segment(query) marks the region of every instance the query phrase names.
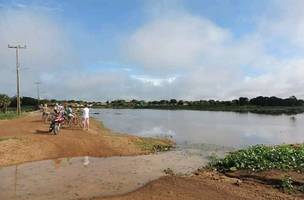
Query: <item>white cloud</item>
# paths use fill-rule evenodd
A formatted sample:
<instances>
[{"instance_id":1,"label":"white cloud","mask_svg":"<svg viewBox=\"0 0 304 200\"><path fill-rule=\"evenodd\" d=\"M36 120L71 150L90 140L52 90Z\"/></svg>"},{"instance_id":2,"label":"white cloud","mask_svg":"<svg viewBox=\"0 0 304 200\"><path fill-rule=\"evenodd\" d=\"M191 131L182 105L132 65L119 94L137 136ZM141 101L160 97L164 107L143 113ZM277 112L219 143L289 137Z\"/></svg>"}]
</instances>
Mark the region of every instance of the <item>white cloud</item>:
<instances>
[{"instance_id":1,"label":"white cloud","mask_svg":"<svg viewBox=\"0 0 304 200\"><path fill-rule=\"evenodd\" d=\"M26 6L18 7L21 9L3 8L0 9L0 73L0 91L11 95L15 95L15 51L7 47L8 44L15 45L19 44L22 45L26 44L28 48L20 50L21 83L21 90L23 95L35 95L34 82L44 77L53 75L52 74L60 73L63 66L71 65L76 63L75 55L71 48L71 44L63 27L58 24L50 15L34 10ZM65 68L64 71L69 69Z\"/></svg>"},{"instance_id":2,"label":"white cloud","mask_svg":"<svg viewBox=\"0 0 304 200\"><path fill-rule=\"evenodd\" d=\"M196 65L202 61L205 55L212 53L217 54L215 50L221 46L230 39L230 35L228 31L218 27L209 20L182 14L182 15L171 16L163 18L158 18L154 19L138 29L129 39L126 43L126 47L125 52L130 60L134 61L148 68L162 68L160 69L168 68L191 67Z\"/></svg>"},{"instance_id":3,"label":"white cloud","mask_svg":"<svg viewBox=\"0 0 304 200\"><path fill-rule=\"evenodd\" d=\"M169 84L173 83L176 79L176 77L162 78L156 78L144 76L135 75L131 75L131 79L132 78L136 80L140 80L139 81L145 84L150 84L154 86L164 86L165 84Z\"/></svg>"},{"instance_id":4,"label":"white cloud","mask_svg":"<svg viewBox=\"0 0 304 200\"><path fill-rule=\"evenodd\" d=\"M240 96L275 95L286 97L293 95L303 98L304 94L301 89L304 85L303 53L296 53L297 57L293 55L281 56L284 49L293 53L304 46L303 36L304 32L303 24L304 16L301 11L302 1L293 1L294 5L281 1L277 1L276 8L275 17L269 19L265 18L270 16L270 12L258 18L256 30L235 39L232 31L223 28L205 18L193 16L188 13L182 12L168 15L164 14L153 18L134 32L127 42L126 54L129 60L143 65L148 73L166 72L168 74L175 74L181 71L185 73L166 88L170 91L170 95L175 98L192 99L214 98L227 99L235 98ZM251 73L255 70L259 73Z\"/></svg>"},{"instance_id":5,"label":"white cloud","mask_svg":"<svg viewBox=\"0 0 304 200\"><path fill-rule=\"evenodd\" d=\"M11 95L15 95L15 55L13 50L6 47L8 43L26 43L29 47L21 52L21 65L30 69L21 72L22 94L35 96L35 81L40 80L44 83L40 86L44 97L53 98L70 98L94 100L104 100L121 98L132 99L167 99L174 98L191 100L212 98L229 99L241 96L276 95L284 97L294 95L304 98L304 93L302 89L304 85L304 55L300 51L304 46L304 24L304 15L301 11L302 1L294 1L290 4L285 1L278 1L277 7L272 7L275 11L268 12L257 21L257 28L238 37L234 36L233 31L222 27L207 18L192 15L184 10L175 10L171 7L169 12L152 10L154 16L133 31L122 45L123 52L127 62L122 64L121 60L100 62L103 68L92 72L83 67L77 56L77 51L73 50L73 41L70 41L71 30L65 30L64 26L54 19L45 9L41 13L27 5L18 9L0 8L0 45L0 81L0 91ZM102 70L105 66L109 66L109 70ZM281 56L282 53L289 56Z\"/></svg>"},{"instance_id":6,"label":"white cloud","mask_svg":"<svg viewBox=\"0 0 304 200\"><path fill-rule=\"evenodd\" d=\"M304 5L304 1L300 0L292 0L288 1L282 0L276 0L272 5L271 10L269 9L269 13L265 13L265 16L261 17L259 22L259 26L257 31L264 37L264 40L268 40L277 42L279 47L281 45L286 48L297 47L304 48L304 40L303 36L304 32L304 24L303 20L304 18L304 14L302 9ZM286 46L290 44L292 46Z\"/></svg>"}]
</instances>

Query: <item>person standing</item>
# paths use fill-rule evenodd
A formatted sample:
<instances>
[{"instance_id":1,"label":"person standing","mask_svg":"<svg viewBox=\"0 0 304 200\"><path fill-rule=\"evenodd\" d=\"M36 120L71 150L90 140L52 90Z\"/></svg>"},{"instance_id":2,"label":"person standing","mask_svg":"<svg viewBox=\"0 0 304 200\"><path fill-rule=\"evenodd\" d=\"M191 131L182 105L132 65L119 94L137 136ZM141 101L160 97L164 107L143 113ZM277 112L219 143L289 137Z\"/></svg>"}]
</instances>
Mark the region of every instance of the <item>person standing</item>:
<instances>
[{"instance_id":1,"label":"person standing","mask_svg":"<svg viewBox=\"0 0 304 200\"><path fill-rule=\"evenodd\" d=\"M85 130L89 130L89 109L87 104L86 104L84 109L83 110L83 129Z\"/></svg>"}]
</instances>

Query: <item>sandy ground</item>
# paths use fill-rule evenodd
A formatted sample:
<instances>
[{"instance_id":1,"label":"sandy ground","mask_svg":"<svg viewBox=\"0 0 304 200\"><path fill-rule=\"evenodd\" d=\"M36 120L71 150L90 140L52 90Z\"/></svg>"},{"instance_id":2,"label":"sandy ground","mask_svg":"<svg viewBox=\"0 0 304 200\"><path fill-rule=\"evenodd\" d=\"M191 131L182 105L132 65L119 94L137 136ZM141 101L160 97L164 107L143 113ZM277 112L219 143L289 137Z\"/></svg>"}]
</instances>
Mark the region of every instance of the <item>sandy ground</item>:
<instances>
[{"instance_id":1,"label":"sandy ground","mask_svg":"<svg viewBox=\"0 0 304 200\"><path fill-rule=\"evenodd\" d=\"M105 128L98 122L94 120L91 120L91 127L90 131L84 131L79 128L62 128L59 135L52 135L52 133L48 133L49 125L42 122L40 113L35 112L27 115L27 116L12 120L0 120L0 166L5 166L32 161L33 161L66 157L85 156L105 157L112 156L121 156L145 154L149 152L141 148L137 143L143 140L142 138L128 135L115 134ZM160 144L167 144L169 141L159 140L155 140Z\"/></svg>"}]
</instances>

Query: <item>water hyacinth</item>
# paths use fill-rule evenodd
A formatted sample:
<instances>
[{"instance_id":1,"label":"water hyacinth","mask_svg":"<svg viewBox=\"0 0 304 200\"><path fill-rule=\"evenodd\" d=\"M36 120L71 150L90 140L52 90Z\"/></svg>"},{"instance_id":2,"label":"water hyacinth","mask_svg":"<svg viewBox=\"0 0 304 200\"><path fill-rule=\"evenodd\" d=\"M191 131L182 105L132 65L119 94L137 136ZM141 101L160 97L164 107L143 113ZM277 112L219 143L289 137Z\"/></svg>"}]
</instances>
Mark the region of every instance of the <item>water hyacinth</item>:
<instances>
[{"instance_id":1,"label":"water hyacinth","mask_svg":"<svg viewBox=\"0 0 304 200\"><path fill-rule=\"evenodd\" d=\"M304 144L299 145L281 145L275 146L257 145L244 149L229 153L225 158L213 161L211 165L218 170L223 172L228 171L242 170L259 171L274 169L285 170L289 170L304 171Z\"/></svg>"}]
</instances>

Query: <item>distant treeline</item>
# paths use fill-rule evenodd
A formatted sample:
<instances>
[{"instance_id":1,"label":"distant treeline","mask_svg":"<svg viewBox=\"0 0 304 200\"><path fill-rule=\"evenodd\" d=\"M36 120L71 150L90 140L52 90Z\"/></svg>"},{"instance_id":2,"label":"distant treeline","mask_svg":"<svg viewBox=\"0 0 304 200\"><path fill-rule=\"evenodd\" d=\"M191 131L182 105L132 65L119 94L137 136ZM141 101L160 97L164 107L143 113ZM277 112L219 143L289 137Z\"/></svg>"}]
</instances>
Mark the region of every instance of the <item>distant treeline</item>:
<instances>
[{"instance_id":1,"label":"distant treeline","mask_svg":"<svg viewBox=\"0 0 304 200\"><path fill-rule=\"evenodd\" d=\"M210 100L204 100L190 101L173 99L167 100L152 101L136 100L134 99L130 101L124 100L117 100L102 102L95 101L67 100L45 99L40 100L30 97L21 97L21 105L24 107L29 106L34 107L38 107L38 104L43 104L54 105L55 103L66 104L66 103L75 106L81 106L88 104L96 108L119 108L142 109L174 109L197 110L224 111L249 112L271 114L280 114L284 113L289 114L301 113L304 112L304 100L298 99L294 96L287 98L279 98L274 96L270 97L259 96L254 98L240 97L240 98L228 101ZM9 97L3 94L0 94L0 109L5 110L9 107L16 107L16 97Z\"/></svg>"},{"instance_id":2,"label":"distant treeline","mask_svg":"<svg viewBox=\"0 0 304 200\"><path fill-rule=\"evenodd\" d=\"M261 96L250 99L246 97L242 97L229 101L210 100L188 101L172 99L171 100L149 101L145 101L133 100L129 101L121 100L109 101L102 105L94 104L98 107L111 108L120 108L143 109L152 109L187 110L194 110L217 111L247 112L263 114L295 114L304 112L304 101L293 96L284 99L276 97L266 97Z\"/></svg>"},{"instance_id":3,"label":"distant treeline","mask_svg":"<svg viewBox=\"0 0 304 200\"><path fill-rule=\"evenodd\" d=\"M208 100L190 101L178 100L174 99L168 100L153 101L133 100L129 101L121 100L116 100L109 102L108 100L106 103L107 105L116 106L120 106L124 107L125 106L129 107L148 106L204 106L246 106L250 105L259 106L300 106L304 105L304 100L298 99L294 96L289 97L284 99L276 97L266 97L261 96L250 99L246 97L240 97L239 99L235 99L230 101Z\"/></svg>"},{"instance_id":4,"label":"distant treeline","mask_svg":"<svg viewBox=\"0 0 304 200\"><path fill-rule=\"evenodd\" d=\"M21 97L21 104L25 106L37 106L38 104L53 104L58 103L63 104L67 103L68 104L79 104L81 105L86 104L90 104L94 106L99 106L122 107L129 107L152 106L248 106L252 105L257 106L289 106L287 107L296 106L304 106L304 100L298 99L294 96L287 98L279 98L274 96L270 97L259 96L251 99L246 97L242 97L230 101L224 100L226 101L214 100L203 100L191 101L179 100L175 99L154 101L136 100L134 99L130 101L124 100L117 100L102 102L92 101L70 100L43 99L39 100L39 101L35 98L29 97ZM16 97L8 97L6 94L6 99L9 98L9 102L8 107L15 107L17 103ZM1 100L1 93L0 95L0 102Z\"/></svg>"},{"instance_id":5,"label":"distant treeline","mask_svg":"<svg viewBox=\"0 0 304 200\"><path fill-rule=\"evenodd\" d=\"M8 110L13 110L10 108L16 108L17 102L17 98L15 97L9 97L9 96L4 94L0 94L0 110L3 110L1 111L5 112ZM34 98L30 97L22 97L20 98L22 107L26 107L26 110L32 110L36 107L38 107L38 100Z\"/></svg>"}]
</instances>

